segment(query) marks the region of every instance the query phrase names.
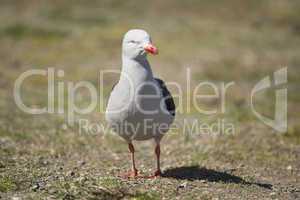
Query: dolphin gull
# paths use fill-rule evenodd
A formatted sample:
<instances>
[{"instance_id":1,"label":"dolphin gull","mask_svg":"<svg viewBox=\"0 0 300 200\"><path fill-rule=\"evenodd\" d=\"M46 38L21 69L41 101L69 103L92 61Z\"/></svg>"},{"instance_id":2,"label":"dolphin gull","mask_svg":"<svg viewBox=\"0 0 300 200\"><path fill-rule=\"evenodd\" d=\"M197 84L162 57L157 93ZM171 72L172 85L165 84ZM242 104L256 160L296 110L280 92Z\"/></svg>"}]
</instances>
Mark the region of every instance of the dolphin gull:
<instances>
[{"instance_id":1,"label":"dolphin gull","mask_svg":"<svg viewBox=\"0 0 300 200\"><path fill-rule=\"evenodd\" d=\"M154 55L158 54L158 49L152 44L150 36L146 31L139 29L131 29L125 35L122 44L122 68L118 82L113 88L110 95L105 115L107 121L114 131L124 139L128 144L129 150L131 154L132 166L132 170L125 177L136 177L138 173L135 163L133 140L139 141L143 140L154 139L155 143L155 153L157 161L157 169L152 177L156 177L161 175L160 162L160 142L165 133L167 132L175 117L175 105L173 99L164 82L160 79L153 76L152 70L147 58L148 53Z\"/></svg>"}]
</instances>

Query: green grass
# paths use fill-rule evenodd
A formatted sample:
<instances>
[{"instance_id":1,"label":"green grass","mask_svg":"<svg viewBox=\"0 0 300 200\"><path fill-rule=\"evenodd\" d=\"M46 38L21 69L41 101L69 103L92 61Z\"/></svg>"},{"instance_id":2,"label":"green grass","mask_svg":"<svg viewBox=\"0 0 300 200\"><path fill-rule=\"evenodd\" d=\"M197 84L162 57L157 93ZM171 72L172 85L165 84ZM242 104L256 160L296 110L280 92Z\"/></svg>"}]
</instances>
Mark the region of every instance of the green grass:
<instances>
[{"instance_id":1,"label":"green grass","mask_svg":"<svg viewBox=\"0 0 300 200\"><path fill-rule=\"evenodd\" d=\"M48 28L34 27L34 26L18 23L7 26L1 30L0 31L0 36L3 37L10 37L13 39L18 40L26 38L46 39L62 39L67 36L67 32L56 30L52 30Z\"/></svg>"},{"instance_id":2,"label":"green grass","mask_svg":"<svg viewBox=\"0 0 300 200\"><path fill-rule=\"evenodd\" d=\"M17 187L14 181L14 180L9 177L0 177L0 192L10 192L14 191Z\"/></svg>"},{"instance_id":3,"label":"green grass","mask_svg":"<svg viewBox=\"0 0 300 200\"><path fill-rule=\"evenodd\" d=\"M101 186L112 189L115 189L120 188L121 184L119 180L114 177L104 177L99 180Z\"/></svg>"},{"instance_id":4,"label":"green grass","mask_svg":"<svg viewBox=\"0 0 300 200\"><path fill-rule=\"evenodd\" d=\"M288 130L287 133L284 134L284 138L291 142L296 144L300 144L300 129L298 125L290 125Z\"/></svg>"},{"instance_id":5,"label":"green grass","mask_svg":"<svg viewBox=\"0 0 300 200\"><path fill-rule=\"evenodd\" d=\"M136 200L155 200L160 199L158 195L159 194L147 192L141 192L136 194L131 198L129 199Z\"/></svg>"}]
</instances>

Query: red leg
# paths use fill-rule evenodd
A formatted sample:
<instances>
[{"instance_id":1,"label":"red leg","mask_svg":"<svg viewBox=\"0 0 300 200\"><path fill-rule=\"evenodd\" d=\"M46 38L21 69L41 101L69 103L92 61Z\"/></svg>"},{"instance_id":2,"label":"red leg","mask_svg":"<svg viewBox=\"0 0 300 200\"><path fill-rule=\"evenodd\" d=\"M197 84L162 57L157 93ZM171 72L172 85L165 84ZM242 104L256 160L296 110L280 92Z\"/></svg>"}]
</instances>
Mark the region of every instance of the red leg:
<instances>
[{"instance_id":1,"label":"red leg","mask_svg":"<svg viewBox=\"0 0 300 200\"><path fill-rule=\"evenodd\" d=\"M154 174L154 177L161 176L162 172L161 174L160 165L160 145L158 142L155 148L155 150L157 165L157 169Z\"/></svg>"},{"instance_id":2,"label":"red leg","mask_svg":"<svg viewBox=\"0 0 300 200\"><path fill-rule=\"evenodd\" d=\"M121 175L121 177L126 178L130 178L130 177L134 178L137 177L138 173L138 170L136 169L135 162L134 151L135 153L134 147L132 143L129 143L128 146L131 156L132 166L132 170L130 172L126 173L123 175Z\"/></svg>"},{"instance_id":3,"label":"red leg","mask_svg":"<svg viewBox=\"0 0 300 200\"><path fill-rule=\"evenodd\" d=\"M133 177L136 177L138 173L138 169L137 171L135 164L135 159L134 154L135 150L133 144L131 143L129 143L128 148L129 146L129 150L131 154L132 166L132 173Z\"/></svg>"}]
</instances>

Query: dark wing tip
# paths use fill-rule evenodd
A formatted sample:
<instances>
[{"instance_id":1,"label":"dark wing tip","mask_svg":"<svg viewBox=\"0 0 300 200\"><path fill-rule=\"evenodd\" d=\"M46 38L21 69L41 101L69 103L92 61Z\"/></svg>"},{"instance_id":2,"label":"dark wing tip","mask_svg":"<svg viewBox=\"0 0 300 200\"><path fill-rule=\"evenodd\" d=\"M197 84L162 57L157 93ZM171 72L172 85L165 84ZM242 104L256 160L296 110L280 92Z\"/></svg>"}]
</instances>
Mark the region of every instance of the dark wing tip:
<instances>
[{"instance_id":1,"label":"dark wing tip","mask_svg":"<svg viewBox=\"0 0 300 200\"><path fill-rule=\"evenodd\" d=\"M165 84L161 79L157 78L154 79L159 83L163 96L166 107L169 113L173 116L175 116L176 107L174 101L174 100L171 94L167 88Z\"/></svg>"}]
</instances>

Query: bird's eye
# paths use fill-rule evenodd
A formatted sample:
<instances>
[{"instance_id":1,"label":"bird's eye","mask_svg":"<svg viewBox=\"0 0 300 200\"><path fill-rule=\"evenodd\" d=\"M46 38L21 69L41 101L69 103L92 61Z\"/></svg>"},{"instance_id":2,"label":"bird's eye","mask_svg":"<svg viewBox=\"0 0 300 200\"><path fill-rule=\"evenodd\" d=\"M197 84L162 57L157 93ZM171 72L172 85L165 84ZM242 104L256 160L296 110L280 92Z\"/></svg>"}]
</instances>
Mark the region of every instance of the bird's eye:
<instances>
[{"instance_id":1,"label":"bird's eye","mask_svg":"<svg viewBox=\"0 0 300 200\"><path fill-rule=\"evenodd\" d=\"M129 43L137 44L138 42L139 41L131 40L130 39Z\"/></svg>"}]
</instances>

